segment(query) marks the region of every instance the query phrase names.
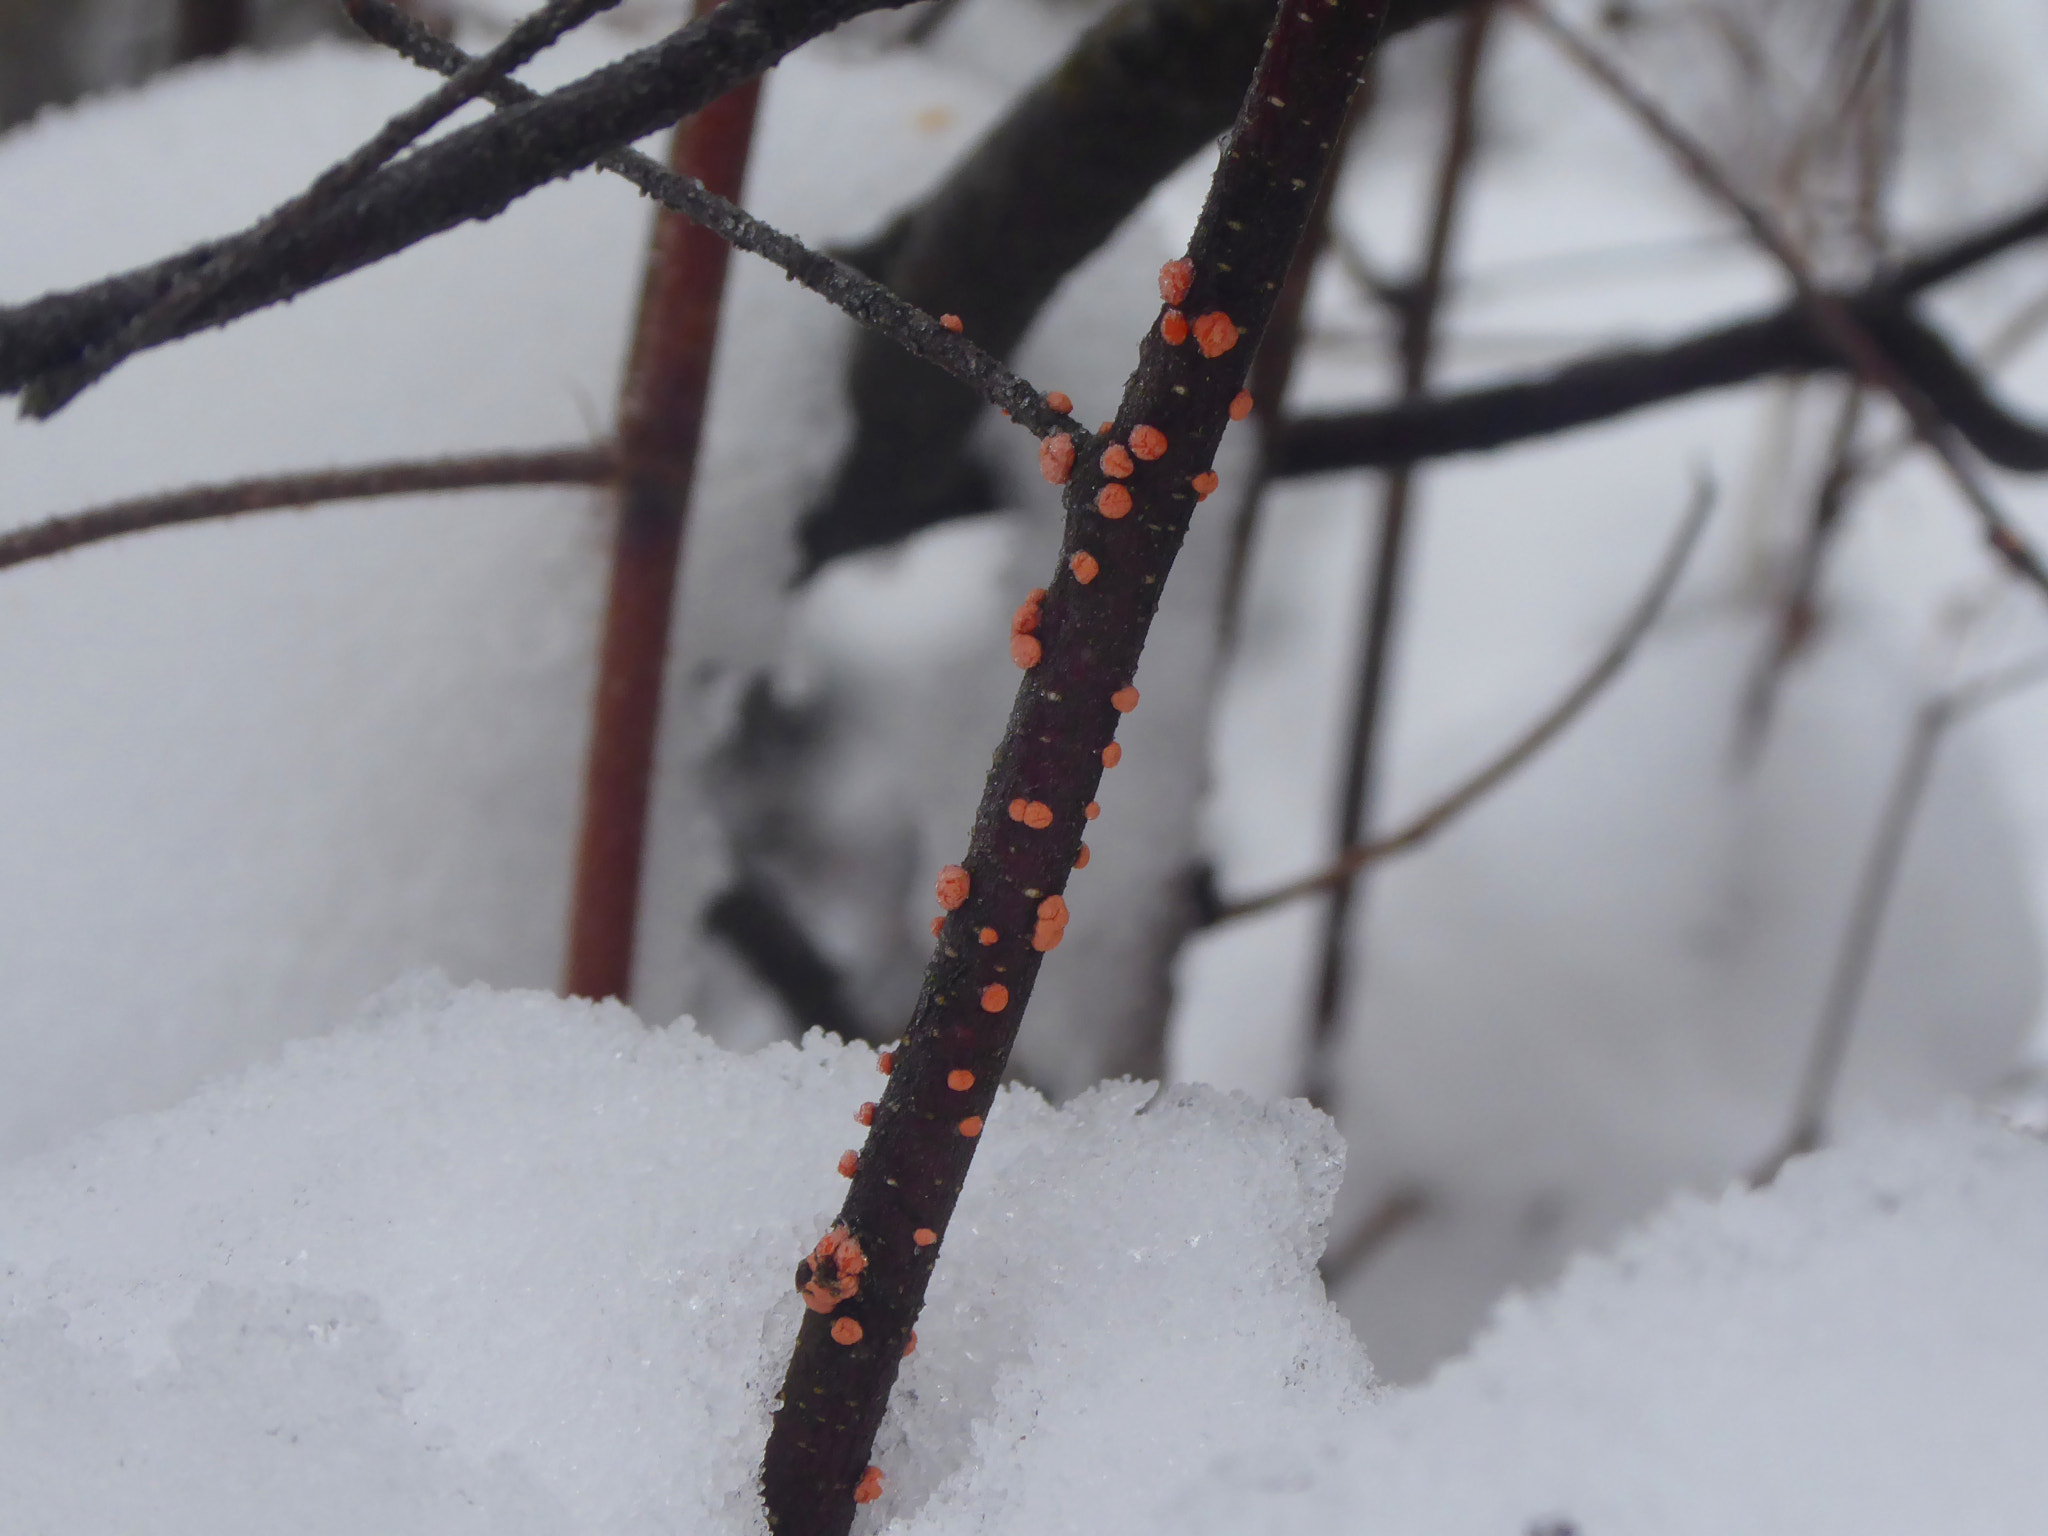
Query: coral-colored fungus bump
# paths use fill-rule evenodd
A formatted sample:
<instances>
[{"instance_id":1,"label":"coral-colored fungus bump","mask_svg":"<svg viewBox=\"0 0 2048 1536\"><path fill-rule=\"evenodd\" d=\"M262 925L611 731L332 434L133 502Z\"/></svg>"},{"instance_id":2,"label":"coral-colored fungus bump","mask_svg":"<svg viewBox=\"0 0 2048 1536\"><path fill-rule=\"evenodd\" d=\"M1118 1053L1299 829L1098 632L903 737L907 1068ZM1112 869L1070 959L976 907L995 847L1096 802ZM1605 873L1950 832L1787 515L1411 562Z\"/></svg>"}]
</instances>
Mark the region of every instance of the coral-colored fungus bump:
<instances>
[{"instance_id":1,"label":"coral-colored fungus bump","mask_svg":"<svg viewBox=\"0 0 2048 1536\"><path fill-rule=\"evenodd\" d=\"M1158 328L1162 339L1170 346L1179 346L1187 340L1189 333L1189 324L1183 312L1176 308L1168 308L1162 316Z\"/></svg>"},{"instance_id":2,"label":"coral-colored fungus bump","mask_svg":"<svg viewBox=\"0 0 2048 1536\"><path fill-rule=\"evenodd\" d=\"M1084 807L1083 814L1086 819L1091 820L1098 819L1102 811L1099 802L1091 801Z\"/></svg>"},{"instance_id":3,"label":"coral-colored fungus bump","mask_svg":"<svg viewBox=\"0 0 2048 1536\"><path fill-rule=\"evenodd\" d=\"M984 1011L992 1014L1002 1012L1007 1006L1009 999L1008 989L1004 984L994 983L984 988L980 995L980 1005Z\"/></svg>"},{"instance_id":4,"label":"coral-colored fungus bump","mask_svg":"<svg viewBox=\"0 0 2048 1536\"><path fill-rule=\"evenodd\" d=\"M1091 857L1091 852L1085 840L1080 846L1073 868L1077 870L1085 869L1089 864Z\"/></svg>"},{"instance_id":5,"label":"coral-colored fungus bump","mask_svg":"<svg viewBox=\"0 0 2048 1536\"><path fill-rule=\"evenodd\" d=\"M948 1073L947 1082L949 1088L957 1092L966 1092L972 1088L976 1080L974 1072L964 1069L956 1069Z\"/></svg>"},{"instance_id":6,"label":"coral-colored fungus bump","mask_svg":"<svg viewBox=\"0 0 2048 1536\"><path fill-rule=\"evenodd\" d=\"M870 1101L862 1104L857 1111L856 1116L857 1123L865 1127L869 1127L873 1125L877 1107L876 1102Z\"/></svg>"},{"instance_id":7,"label":"coral-colored fungus bump","mask_svg":"<svg viewBox=\"0 0 2048 1536\"><path fill-rule=\"evenodd\" d=\"M1029 802L1020 797L1012 800L1007 809L1009 818L1013 821L1022 822L1025 818Z\"/></svg>"},{"instance_id":8,"label":"coral-colored fungus bump","mask_svg":"<svg viewBox=\"0 0 2048 1536\"><path fill-rule=\"evenodd\" d=\"M944 924L944 917L934 917L930 924L930 932L935 939L942 935Z\"/></svg>"},{"instance_id":9,"label":"coral-colored fungus bump","mask_svg":"<svg viewBox=\"0 0 2048 1536\"><path fill-rule=\"evenodd\" d=\"M938 875L935 886L935 895L940 905L948 911L956 910L966 901L971 888L971 877L963 866L952 864L942 868Z\"/></svg>"},{"instance_id":10,"label":"coral-colored fungus bump","mask_svg":"<svg viewBox=\"0 0 2048 1536\"><path fill-rule=\"evenodd\" d=\"M1034 929L1032 944L1034 950L1040 953L1047 953L1057 948L1063 940L1065 928L1055 925L1040 923Z\"/></svg>"},{"instance_id":11,"label":"coral-colored fungus bump","mask_svg":"<svg viewBox=\"0 0 2048 1536\"><path fill-rule=\"evenodd\" d=\"M1009 653L1011 661L1021 669L1029 670L1036 666L1042 658L1042 644L1031 634L1014 634L1010 640Z\"/></svg>"},{"instance_id":12,"label":"coral-colored fungus bump","mask_svg":"<svg viewBox=\"0 0 2048 1536\"><path fill-rule=\"evenodd\" d=\"M836 1320L831 1326L830 1333L834 1341L844 1346L850 1346L859 1342L864 1335L863 1327L851 1317L843 1317Z\"/></svg>"},{"instance_id":13,"label":"coral-colored fungus bump","mask_svg":"<svg viewBox=\"0 0 2048 1536\"><path fill-rule=\"evenodd\" d=\"M847 1150L842 1153L838 1161L837 1168L841 1176L850 1179L854 1177L858 1170L859 1164L858 1153L852 1150Z\"/></svg>"},{"instance_id":14,"label":"coral-colored fungus bump","mask_svg":"<svg viewBox=\"0 0 2048 1536\"><path fill-rule=\"evenodd\" d=\"M1050 435L1041 442L1039 449L1039 468L1044 479L1055 485L1065 484L1070 477L1075 459L1075 448L1072 437L1063 431Z\"/></svg>"},{"instance_id":15,"label":"coral-colored fungus bump","mask_svg":"<svg viewBox=\"0 0 2048 1536\"><path fill-rule=\"evenodd\" d=\"M1119 764L1124 754L1120 744L1113 742L1103 748L1101 757L1104 769L1113 768Z\"/></svg>"},{"instance_id":16,"label":"coral-colored fungus bump","mask_svg":"<svg viewBox=\"0 0 2048 1536\"><path fill-rule=\"evenodd\" d=\"M1108 520L1120 520L1131 511L1133 503L1129 490L1118 482L1103 486L1096 499L1097 510Z\"/></svg>"},{"instance_id":17,"label":"coral-colored fungus bump","mask_svg":"<svg viewBox=\"0 0 2048 1536\"><path fill-rule=\"evenodd\" d=\"M917 1337L916 1332L913 1328L906 1342L903 1352L903 1357L907 1358L915 1352L917 1347Z\"/></svg>"},{"instance_id":18,"label":"coral-colored fungus bump","mask_svg":"<svg viewBox=\"0 0 2048 1536\"><path fill-rule=\"evenodd\" d=\"M1167 450L1168 442L1164 433L1155 427L1142 424L1133 428L1129 438L1130 452L1140 460L1151 461L1162 457Z\"/></svg>"},{"instance_id":19,"label":"coral-colored fungus bump","mask_svg":"<svg viewBox=\"0 0 2048 1536\"><path fill-rule=\"evenodd\" d=\"M1042 615L1041 607L1045 594L1042 588L1033 591L1014 613L1010 632L1014 635L1026 635L1034 633L1039 626Z\"/></svg>"},{"instance_id":20,"label":"coral-colored fungus bump","mask_svg":"<svg viewBox=\"0 0 2048 1536\"><path fill-rule=\"evenodd\" d=\"M1254 398L1248 391L1240 390L1233 398L1228 409L1230 420L1242 422L1250 415L1254 407Z\"/></svg>"},{"instance_id":21,"label":"coral-colored fungus bump","mask_svg":"<svg viewBox=\"0 0 2048 1536\"><path fill-rule=\"evenodd\" d=\"M1194 265L1188 258L1182 257L1163 264L1158 273L1158 290L1162 300L1169 305L1178 305L1186 298L1194 276Z\"/></svg>"},{"instance_id":22,"label":"coral-colored fungus bump","mask_svg":"<svg viewBox=\"0 0 2048 1536\"><path fill-rule=\"evenodd\" d=\"M959 1122L957 1128L960 1135L970 1139L978 1137L983 1129L983 1118L978 1116L969 1116Z\"/></svg>"},{"instance_id":23,"label":"coral-colored fungus bump","mask_svg":"<svg viewBox=\"0 0 2048 1536\"><path fill-rule=\"evenodd\" d=\"M983 927L979 933L979 941L985 947L992 946L998 942L999 936L998 931L992 927Z\"/></svg>"},{"instance_id":24,"label":"coral-colored fungus bump","mask_svg":"<svg viewBox=\"0 0 2048 1536\"><path fill-rule=\"evenodd\" d=\"M1140 700L1139 690L1128 684L1111 695L1110 701L1114 709L1120 713L1127 714L1135 710Z\"/></svg>"},{"instance_id":25,"label":"coral-colored fungus bump","mask_svg":"<svg viewBox=\"0 0 2048 1536\"><path fill-rule=\"evenodd\" d=\"M1103 473L1113 479L1126 479L1133 473L1134 465L1131 453L1120 444L1113 444L1104 450L1100 458L1100 466Z\"/></svg>"},{"instance_id":26,"label":"coral-colored fungus bump","mask_svg":"<svg viewBox=\"0 0 2048 1536\"><path fill-rule=\"evenodd\" d=\"M1197 344L1205 357L1214 358L1229 352L1237 343L1240 333L1228 315L1220 311L1214 311L1198 318L1193 324L1193 331Z\"/></svg>"},{"instance_id":27,"label":"coral-colored fungus bump","mask_svg":"<svg viewBox=\"0 0 2048 1536\"><path fill-rule=\"evenodd\" d=\"M1063 925L1069 918L1069 910L1063 898L1056 894L1044 898L1039 904L1037 911L1038 918L1043 921L1055 921Z\"/></svg>"},{"instance_id":28,"label":"coral-colored fungus bump","mask_svg":"<svg viewBox=\"0 0 2048 1536\"><path fill-rule=\"evenodd\" d=\"M1043 830L1051 825L1055 815L1045 802L1032 801L1027 803L1021 819L1026 826L1034 830Z\"/></svg>"},{"instance_id":29,"label":"coral-colored fungus bump","mask_svg":"<svg viewBox=\"0 0 2048 1536\"><path fill-rule=\"evenodd\" d=\"M913 1243L918 1247L922 1248L934 1245L938 1241L937 1234L930 1228L920 1227L913 1232Z\"/></svg>"},{"instance_id":30,"label":"coral-colored fungus bump","mask_svg":"<svg viewBox=\"0 0 2048 1536\"><path fill-rule=\"evenodd\" d=\"M1073 400L1064 392L1056 389L1045 393L1044 401L1048 408L1057 413L1064 415L1071 414L1073 407Z\"/></svg>"},{"instance_id":31,"label":"coral-colored fungus bump","mask_svg":"<svg viewBox=\"0 0 2048 1536\"><path fill-rule=\"evenodd\" d=\"M895 1062L895 1053L891 1051L881 1051L877 1057L877 1067L879 1072L885 1076L892 1074Z\"/></svg>"},{"instance_id":32,"label":"coral-colored fungus bump","mask_svg":"<svg viewBox=\"0 0 2048 1536\"><path fill-rule=\"evenodd\" d=\"M1219 476L1213 470L1204 472L1192 478L1191 484L1197 495L1198 502L1205 499L1216 490L1220 482Z\"/></svg>"},{"instance_id":33,"label":"coral-colored fungus bump","mask_svg":"<svg viewBox=\"0 0 2048 1536\"><path fill-rule=\"evenodd\" d=\"M1099 563L1093 555L1085 551L1075 553L1070 559L1069 567L1078 582L1084 586L1090 584L1099 573L1100 568Z\"/></svg>"},{"instance_id":34,"label":"coral-colored fungus bump","mask_svg":"<svg viewBox=\"0 0 2048 1536\"><path fill-rule=\"evenodd\" d=\"M865 1504L873 1502L880 1498L882 1492L883 1476L879 1468L870 1465L863 1474L854 1491L853 1497L857 1504Z\"/></svg>"},{"instance_id":35,"label":"coral-colored fungus bump","mask_svg":"<svg viewBox=\"0 0 2048 1536\"><path fill-rule=\"evenodd\" d=\"M964 325L958 314L948 313L939 316L939 322L943 328L956 334L963 333Z\"/></svg>"}]
</instances>

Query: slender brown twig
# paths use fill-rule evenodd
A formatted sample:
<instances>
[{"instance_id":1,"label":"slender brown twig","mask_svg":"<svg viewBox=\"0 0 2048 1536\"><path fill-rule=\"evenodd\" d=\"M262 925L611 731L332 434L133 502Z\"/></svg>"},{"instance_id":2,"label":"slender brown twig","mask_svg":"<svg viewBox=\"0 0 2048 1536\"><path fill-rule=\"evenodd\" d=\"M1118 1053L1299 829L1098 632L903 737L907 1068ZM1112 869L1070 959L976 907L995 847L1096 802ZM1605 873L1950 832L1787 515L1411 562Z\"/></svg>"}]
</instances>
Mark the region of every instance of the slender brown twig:
<instances>
[{"instance_id":1,"label":"slender brown twig","mask_svg":"<svg viewBox=\"0 0 2048 1536\"><path fill-rule=\"evenodd\" d=\"M248 0L178 0L176 30L173 48L174 59L184 62L219 56L240 45L244 39L248 23Z\"/></svg>"},{"instance_id":2,"label":"slender brown twig","mask_svg":"<svg viewBox=\"0 0 2048 1536\"><path fill-rule=\"evenodd\" d=\"M852 1182L837 1224L798 1273L808 1301L764 1458L763 1485L769 1524L778 1536L844 1536L859 1498L872 1497L882 1476L867 1460L947 1227L1044 955L1061 941L1068 915L1063 889L1086 852L1082 840L1102 773L1121 755L1113 740L1119 718L1139 703L1132 681L1160 596L1200 495L1213 486L1211 464L1380 26L1381 0L1282 6L1185 256L1161 272L1161 294L1185 313L1188 327L1150 325L1122 405L1106 436L1049 456L1048 468L1067 483L1065 536L1054 580L1028 598L1013 622L1012 656L1026 672L982 796L966 857L939 877L943 921L921 994L862 1148L841 1162Z\"/></svg>"},{"instance_id":3,"label":"slender brown twig","mask_svg":"<svg viewBox=\"0 0 2048 1536\"><path fill-rule=\"evenodd\" d=\"M0 570L123 535L257 512L308 507L339 501L454 490L610 483L617 473L617 455L609 445L475 455L261 477L196 487L115 502L0 533Z\"/></svg>"},{"instance_id":4,"label":"slender brown twig","mask_svg":"<svg viewBox=\"0 0 2048 1536\"><path fill-rule=\"evenodd\" d=\"M1478 140L1478 87L1494 8L1490 0L1482 0L1463 15L1451 65L1448 122L1433 191L1423 258L1414 279L1394 290L1403 395L1411 400L1427 390L1444 299L1456 222ZM1404 464L1391 469L1383 485L1363 645L1349 716L1345 760L1338 793L1336 846L1341 851L1359 842L1371 817L1415 487L1414 466ZM1353 954L1350 940L1358 889L1355 870L1335 881L1323 919L1312 1005L1307 1083L1310 1099L1327 1109L1334 1107L1334 1083L1330 1060Z\"/></svg>"},{"instance_id":5,"label":"slender brown twig","mask_svg":"<svg viewBox=\"0 0 2048 1536\"><path fill-rule=\"evenodd\" d=\"M1621 671L1660 616L1702 534L1713 504L1713 484L1703 478L1650 584L1606 647L1569 690L1500 754L1395 831L1347 848L1333 864L1319 872L1253 896L1224 904L1216 920L1236 920L1335 888L1363 866L1419 847L1512 776L1579 717Z\"/></svg>"}]
</instances>

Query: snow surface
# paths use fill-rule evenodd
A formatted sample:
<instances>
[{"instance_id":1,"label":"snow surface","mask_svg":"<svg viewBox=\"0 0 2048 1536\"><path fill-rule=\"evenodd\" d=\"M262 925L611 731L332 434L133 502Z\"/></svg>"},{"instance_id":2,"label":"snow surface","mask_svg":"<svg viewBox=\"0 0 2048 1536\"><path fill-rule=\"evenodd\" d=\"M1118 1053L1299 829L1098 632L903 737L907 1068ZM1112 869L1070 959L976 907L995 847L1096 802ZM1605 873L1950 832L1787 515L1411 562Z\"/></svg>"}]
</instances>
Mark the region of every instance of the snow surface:
<instances>
[{"instance_id":1,"label":"snow surface","mask_svg":"<svg viewBox=\"0 0 2048 1536\"><path fill-rule=\"evenodd\" d=\"M2048 1362L2048 1146L1960 1112L1795 1164L1773 1190L1683 1202L1545 1296L1510 1303L1474 1351L1421 1388L1373 1393L1364 1353L1324 1297L1314 1269L1342 1160L1330 1123L1304 1105L1122 1083L1057 1108L1010 1088L996 1106L877 1451L886 1493L855 1529L929 1533L1518 1532L1552 1518L1601 1534L2034 1532L2048 1487L2037 1389ZM681 1024L650 1031L622 1009L420 979L387 992L367 1019L153 1115L125 1119L0 1176L0 1530L81 1536L363 1532L746 1532L762 1530L752 1483L772 1397L801 1308L788 1277L838 1203L834 1160L876 1078L872 1051L816 1037L738 1057Z\"/></svg>"}]
</instances>

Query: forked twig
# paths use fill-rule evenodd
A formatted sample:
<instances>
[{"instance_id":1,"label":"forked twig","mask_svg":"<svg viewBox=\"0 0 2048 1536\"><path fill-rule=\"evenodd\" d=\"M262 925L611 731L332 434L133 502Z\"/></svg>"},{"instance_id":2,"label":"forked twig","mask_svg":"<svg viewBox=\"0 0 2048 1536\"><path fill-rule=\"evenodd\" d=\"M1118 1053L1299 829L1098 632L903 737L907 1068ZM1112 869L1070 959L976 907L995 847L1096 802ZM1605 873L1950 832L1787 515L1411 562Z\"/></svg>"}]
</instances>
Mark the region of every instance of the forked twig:
<instances>
[{"instance_id":1,"label":"forked twig","mask_svg":"<svg viewBox=\"0 0 2048 1536\"><path fill-rule=\"evenodd\" d=\"M1366 865L1411 850L1428 840L1520 769L1572 723L1621 672L1643 638L1652 630L1685 568L1711 513L1715 487L1703 477L1652 582L1593 665L1562 697L1503 752L1393 833L1349 848L1327 869L1252 897L1224 904L1217 916L1217 922L1241 919L1336 887Z\"/></svg>"},{"instance_id":2,"label":"forked twig","mask_svg":"<svg viewBox=\"0 0 2048 1536\"><path fill-rule=\"evenodd\" d=\"M340 501L453 490L560 485L598 485L610 482L618 472L617 453L608 445L463 456L253 478L128 499L42 521L0 534L0 570L123 535L263 511L300 508Z\"/></svg>"}]
</instances>

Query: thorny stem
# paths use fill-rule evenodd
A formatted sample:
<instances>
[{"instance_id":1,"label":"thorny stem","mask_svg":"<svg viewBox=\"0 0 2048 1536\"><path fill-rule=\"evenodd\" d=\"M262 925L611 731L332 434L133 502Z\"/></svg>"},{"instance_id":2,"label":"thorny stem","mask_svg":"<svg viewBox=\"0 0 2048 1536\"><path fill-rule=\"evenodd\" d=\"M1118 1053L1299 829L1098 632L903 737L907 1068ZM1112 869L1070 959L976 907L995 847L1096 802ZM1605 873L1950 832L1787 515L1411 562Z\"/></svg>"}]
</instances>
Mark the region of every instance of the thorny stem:
<instances>
[{"instance_id":1,"label":"thorny stem","mask_svg":"<svg viewBox=\"0 0 2048 1536\"><path fill-rule=\"evenodd\" d=\"M295 296L470 220L492 218L520 196L592 164L608 151L662 129L772 66L803 43L860 14L891 7L900 0L727 0L715 10L667 37L558 90L427 142L306 220L276 257L245 273L179 323L175 334L190 334ZM0 311L0 394L20 389L27 380L77 361L112 338L192 271L205 265L232 241L217 241L75 290Z\"/></svg>"},{"instance_id":2,"label":"thorny stem","mask_svg":"<svg viewBox=\"0 0 2048 1536\"><path fill-rule=\"evenodd\" d=\"M1337 860L1320 872L1223 906L1216 921L1232 921L1332 889L1370 863L1416 849L1514 775L1584 712L1618 675L1659 618L1704 529L1713 504L1713 485L1703 480L1649 586L1597 659L1560 699L1498 755L1393 832L1346 848Z\"/></svg>"},{"instance_id":3,"label":"thorny stem","mask_svg":"<svg viewBox=\"0 0 2048 1536\"><path fill-rule=\"evenodd\" d=\"M454 490L557 485L596 485L611 482L617 471L617 454L607 446L468 456L271 476L197 487L120 501L31 524L0 535L0 570L122 535L263 511L306 507L339 501Z\"/></svg>"},{"instance_id":4,"label":"thorny stem","mask_svg":"<svg viewBox=\"0 0 2048 1536\"><path fill-rule=\"evenodd\" d=\"M1463 16L1452 63L1448 125L1433 193L1423 259L1414 281L1402 290L1398 311L1403 395L1413 400L1427 389L1458 212L1477 141L1478 86L1493 9L1490 0L1482 0ZM1349 717L1345 763L1339 791L1337 848L1356 845L1372 818L1377 764L1406 554L1414 487L1413 467L1403 464L1390 471L1383 490L1362 655ZM1330 1058L1341 1013L1357 884L1354 873L1336 881L1324 916L1310 1029L1308 1088L1311 1100L1327 1109L1335 1105Z\"/></svg>"},{"instance_id":5,"label":"thorny stem","mask_svg":"<svg viewBox=\"0 0 2048 1536\"><path fill-rule=\"evenodd\" d=\"M1291 0L1281 8L1190 244L1191 282L1181 307L1195 320L1195 336L1174 347L1151 327L1109 436L1124 444L1142 424L1163 433L1164 454L1130 474L1128 515L1103 517L1097 499L1111 484L1100 464L1107 441L1086 441L1069 484L1062 560L1038 611L1029 666L985 787L964 867L969 887L947 918L840 1217L867 1257L859 1290L830 1316L806 1308L764 1460L763 1483L769 1522L779 1536L843 1536L937 1250L952 1213L1041 961L1066 918L1063 898L1120 712L1138 702L1130 685L1166 578L1198 499L1191 479L1207 473L1258 336L1263 331L1382 20L1379 0ZM1095 565L1091 581L1079 581L1072 562L1085 553ZM855 1343L834 1342L834 1326L857 1325Z\"/></svg>"},{"instance_id":6,"label":"thorny stem","mask_svg":"<svg viewBox=\"0 0 2048 1536\"><path fill-rule=\"evenodd\" d=\"M847 264L758 219L692 177L668 169L636 150L618 149L598 157L596 165L628 181L669 210L709 230L734 247L765 260L866 327L886 336L903 350L945 372L1041 438L1059 430L1079 436L1079 422L1046 406L1042 394L971 338L945 328L936 317ZM353 17L368 36L417 64L447 75L461 69L471 57L383 0L351 0ZM513 80L499 80L485 90L486 98L503 107L538 99L531 89Z\"/></svg>"},{"instance_id":7,"label":"thorny stem","mask_svg":"<svg viewBox=\"0 0 2048 1536\"><path fill-rule=\"evenodd\" d=\"M1778 262L1817 329L1863 379L1890 394L1978 519L1988 544L2012 572L2048 596L2048 568L1998 505L1956 445L1951 425L1872 334L1855 312L1819 284L1805 258L1763 209L1743 195L1709 152L1600 51L1536 0L1513 1L1587 75L1595 80L1677 159L1691 179L1742 221L1754 241Z\"/></svg>"},{"instance_id":8,"label":"thorny stem","mask_svg":"<svg viewBox=\"0 0 2048 1536\"><path fill-rule=\"evenodd\" d=\"M24 391L22 408L25 415L46 419L134 353L178 335L185 320L243 276L276 259L290 239L314 217L333 206L401 152L476 97L492 80L502 78L595 14L619 4L619 0L548 0L547 4L518 23L500 44L412 107L389 120L368 142L321 174L312 185L268 215L245 235L227 243L202 265L181 275L160 298L75 362L35 378Z\"/></svg>"},{"instance_id":9,"label":"thorny stem","mask_svg":"<svg viewBox=\"0 0 2048 1536\"><path fill-rule=\"evenodd\" d=\"M563 984L566 995L599 998L630 996L650 796L673 609L725 287L729 248L717 233L671 211L656 216L619 415L620 481L611 572L595 688ZM729 92L676 126L669 151L672 171L727 200L738 195L745 176L760 95L758 79ZM717 0L698 0L700 16Z\"/></svg>"}]
</instances>

